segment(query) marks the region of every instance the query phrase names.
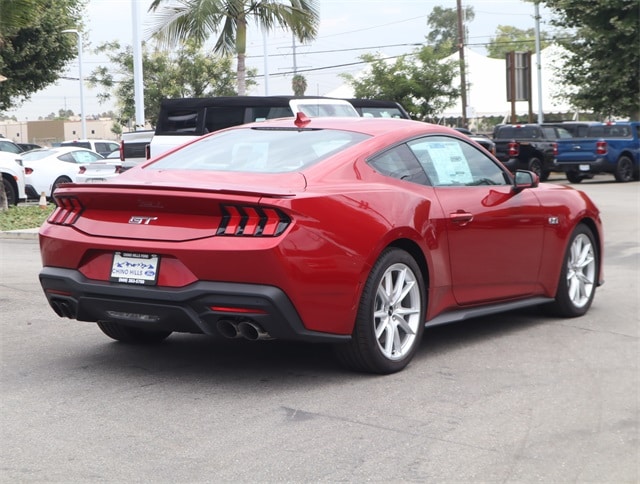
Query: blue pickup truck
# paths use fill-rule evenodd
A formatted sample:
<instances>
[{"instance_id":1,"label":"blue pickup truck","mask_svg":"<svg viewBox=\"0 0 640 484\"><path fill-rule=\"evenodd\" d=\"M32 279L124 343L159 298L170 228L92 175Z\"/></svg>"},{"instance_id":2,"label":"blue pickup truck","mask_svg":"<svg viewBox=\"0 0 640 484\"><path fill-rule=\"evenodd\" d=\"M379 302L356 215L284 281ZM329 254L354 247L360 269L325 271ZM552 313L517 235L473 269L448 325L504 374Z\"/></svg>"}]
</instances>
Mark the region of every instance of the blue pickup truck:
<instances>
[{"instance_id":1,"label":"blue pickup truck","mask_svg":"<svg viewBox=\"0 0 640 484\"><path fill-rule=\"evenodd\" d=\"M567 179L572 183L579 183L584 179L588 179L599 173L612 173L618 182L626 182L640 179L640 122L612 122L610 123L600 123L589 127L585 138L578 138L557 140L557 152L555 160L556 167L565 172Z\"/></svg>"}]
</instances>

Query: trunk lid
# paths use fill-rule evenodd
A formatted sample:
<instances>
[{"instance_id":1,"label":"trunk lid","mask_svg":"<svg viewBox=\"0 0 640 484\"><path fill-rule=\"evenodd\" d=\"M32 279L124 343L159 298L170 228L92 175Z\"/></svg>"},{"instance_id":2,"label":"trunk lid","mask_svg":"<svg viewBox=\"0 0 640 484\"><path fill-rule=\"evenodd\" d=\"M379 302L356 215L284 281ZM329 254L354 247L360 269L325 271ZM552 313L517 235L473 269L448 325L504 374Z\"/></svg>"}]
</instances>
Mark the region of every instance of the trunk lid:
<instances>
[{"instance_id":1,"label":"trunk lid","mask_svg":"<svg viewBox=\"0 0 640 484\"><path fill-rule=\"evenodd\" d=\"M59 187L55 194L59 207L49 219L49 223L69 225L90 236L180 242L219 235L225 219L242 230L243 222L259 234L263 229L266 234L281 215L263 205L262 201L293 197L296 191L303 191L306 185L303 174L291 173L273 175L236 173L164 172L161 181L153 181L153 175L141 173L147 170L133 169L119 176L111 183L99 184L69 184Z\"/></svg>"}]
</instances>

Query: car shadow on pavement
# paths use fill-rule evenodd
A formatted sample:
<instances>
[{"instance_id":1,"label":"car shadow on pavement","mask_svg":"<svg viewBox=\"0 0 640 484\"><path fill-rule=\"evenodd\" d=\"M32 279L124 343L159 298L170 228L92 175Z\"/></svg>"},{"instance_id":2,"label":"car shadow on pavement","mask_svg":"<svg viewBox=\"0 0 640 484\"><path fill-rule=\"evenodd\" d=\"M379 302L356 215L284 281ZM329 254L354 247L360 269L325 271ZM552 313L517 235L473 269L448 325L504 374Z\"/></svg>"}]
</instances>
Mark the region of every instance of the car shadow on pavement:
<instances>
[{"instance_id":1,"label":"car shadow on pavement","mask_svg":"<svg viewBox=\"0 0 640 484\"><path fill-rule=\"evenodd\" d=\"M58 363L71 369L80 369L94 373L94 378L150 378L165 381L176 379L184 382L221 384L270 382L287 386L294 384L318 384L320 378L329 381L350 375L354 379L379 378L379 375L353 372L342 368L335 359L330 345L279 341L255 341L219 339L208 336L175 333L162 343L149 346L134 346L112 341L100 333L97 326L95 344L89 344L63 357L66 361ZM502 338L513 332L525 331L532 326L546 324L551 321L539 308L533 308L434 327L426 328L421 347L407 370L420 365L430 366L429 360L455 350L497 338Z\"/></svg>"}]
</instances>

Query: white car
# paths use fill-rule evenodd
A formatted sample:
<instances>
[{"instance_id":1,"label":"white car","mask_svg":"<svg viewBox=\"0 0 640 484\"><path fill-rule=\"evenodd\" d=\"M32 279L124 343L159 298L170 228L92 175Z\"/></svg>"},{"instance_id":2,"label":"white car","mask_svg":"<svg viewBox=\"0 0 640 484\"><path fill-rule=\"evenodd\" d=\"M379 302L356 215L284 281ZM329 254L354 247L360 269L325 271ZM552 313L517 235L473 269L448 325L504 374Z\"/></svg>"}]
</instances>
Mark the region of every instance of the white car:
<instances>
[{"instance_id":1,"label":"white car","mask_svg":"<svg viewBox=\"0 0 640 484\"><path fill-rule=\"evenodd\" d=\"M62 142L60 146L73 147L80 147L88 149L105 156L119 149L120 146L118 142L112 140L92 139L80 139L78 140L71 140Z\"/></svg>"},{"instance_id":2,"label":"white car","mask_svg":"<svg viewBox=\"0 0 640 484\"><path fill-rule=\"evenodd\" d=\"M109 155L103 160L96 161L86 165L80 165L78 173L76 177L76 183L102 183L115 177L123 171L123 163L120 159L119 150Z\"/></svg>"},{"instance_id":3,"label":"white car","mask_svg":"<svg viewBox=\"0 0 640 484\"><path fill-rule=\"evenodd\" d=\"M0 174L1 174L8 205L17 205L18 202L26 199L25 182L25 173L18 154L8 152L0 151Z\"/></svg>"},{"instance_id":4,"label":"white car","mask_svg":"<svg viewBox=\"0 0 640 484\"><path fill-rule=\"evenodd\" d=\"M56 187L63 183L75 182L81 165L87 165L99 160L104 160L103 156L91 150L77 147L55 147L53 148L38 149L22 154L23 165L25 170L26 192L28 198L38 199L43 192L47 198L51 198Z\"/></svg>"}]
</instances>

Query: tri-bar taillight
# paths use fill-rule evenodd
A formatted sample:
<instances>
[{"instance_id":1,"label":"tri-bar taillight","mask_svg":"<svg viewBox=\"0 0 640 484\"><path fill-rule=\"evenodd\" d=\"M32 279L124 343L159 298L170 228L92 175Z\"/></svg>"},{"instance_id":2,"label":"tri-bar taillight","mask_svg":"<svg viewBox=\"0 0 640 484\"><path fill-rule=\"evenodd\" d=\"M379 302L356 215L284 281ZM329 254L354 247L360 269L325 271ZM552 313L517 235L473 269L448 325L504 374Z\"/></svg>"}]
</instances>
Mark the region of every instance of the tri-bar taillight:
<instances>
[{"instance_id":1,"label":"tri-bar taillight","mask_svg":"<svg viewBox=\"0 0 640 484\"><path fill-rule=\"evenodd\" d=\"M79 200L75 197L60 196L55 198L57 205L57 207L49 218L47 222L57 225L73 225L77 220L82 212L83 208Z\"/></svg>"},{"instance_id":2,"label":"tri-bar taillight","mask_svg":"<svg viewBox=\"0 0 640 484\"><path fill-rule=\"evenodd\" d=\"M221 205L221 212L222 216L220 225L215 235L236 236L277 236L284 232L292 220L279 209L254 206L240 205Z\"/></svg>"}]
</instances>

